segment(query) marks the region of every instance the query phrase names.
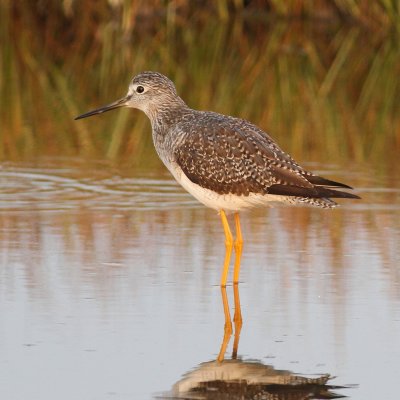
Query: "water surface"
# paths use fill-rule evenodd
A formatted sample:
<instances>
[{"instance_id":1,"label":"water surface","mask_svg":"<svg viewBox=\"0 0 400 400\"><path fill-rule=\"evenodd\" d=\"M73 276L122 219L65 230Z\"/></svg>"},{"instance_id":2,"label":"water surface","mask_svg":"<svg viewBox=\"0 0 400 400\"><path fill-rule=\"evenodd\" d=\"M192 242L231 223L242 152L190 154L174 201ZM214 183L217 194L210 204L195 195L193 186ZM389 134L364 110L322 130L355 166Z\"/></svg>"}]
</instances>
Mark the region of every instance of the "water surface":
<instances>
[{"instance_id":1,"label":"water surface","mask_svg":"<svg viewBox=\"0 0 400 400\"><path fill-rule=\"evenodd\" d=\"M2 163L0 170L0 255L0 397L7 399L143 399L168 396L173 386L186 374L217 358L224 333L224 318L219 279L224 252L222 228L215 212L204 208L178 187L165 172L141 172L115 168L104 163L61 159L43 159L35 163ZM331 385L351 387L333 391L354 399L393 398L399 377L400 343L400 183L388 177L376 176L360 165L345 173L337 165L308 164L308 168L356 186L363 200L342 202L342 207L331 211L305 208L266 209L242 214L245 241L239 290L243 322L238 349L238 359L304 375L332 375ZM227 294L233 316L233 289L230 285ZM233 337L224 356L227 361L231 358Z\"/></svg>"}]
</instances>

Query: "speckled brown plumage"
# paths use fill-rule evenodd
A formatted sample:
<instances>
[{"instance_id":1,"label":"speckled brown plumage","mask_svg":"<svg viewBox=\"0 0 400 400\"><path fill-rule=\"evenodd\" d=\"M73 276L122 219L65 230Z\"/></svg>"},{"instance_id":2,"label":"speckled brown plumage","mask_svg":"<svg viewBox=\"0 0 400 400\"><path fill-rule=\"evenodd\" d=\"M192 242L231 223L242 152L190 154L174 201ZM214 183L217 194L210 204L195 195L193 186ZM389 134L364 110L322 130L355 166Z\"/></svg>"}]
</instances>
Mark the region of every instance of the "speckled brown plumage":
<instances>
[{"instance_id":1,"label":"speckled brown plumage","mask_svg":"<svg viewBox=\"0 0 400 400\"><path fill-rule=\"evenodd\" d=\"M302 169L290 156L283 152L273 140L264 132L252 124L244 120L230 117L211 112L201 112L192 110L191 118L181 124L181 130L190 134L182 134L184 138L174 150L174 156L177 163L192 182L221 194L234 194L240 196L247 196L251 193L307 197L314 198L337 197L354 197L348 193L334 190L327 187L349 187L345 185L318 177Z\"/></svg>"}]
</instances>

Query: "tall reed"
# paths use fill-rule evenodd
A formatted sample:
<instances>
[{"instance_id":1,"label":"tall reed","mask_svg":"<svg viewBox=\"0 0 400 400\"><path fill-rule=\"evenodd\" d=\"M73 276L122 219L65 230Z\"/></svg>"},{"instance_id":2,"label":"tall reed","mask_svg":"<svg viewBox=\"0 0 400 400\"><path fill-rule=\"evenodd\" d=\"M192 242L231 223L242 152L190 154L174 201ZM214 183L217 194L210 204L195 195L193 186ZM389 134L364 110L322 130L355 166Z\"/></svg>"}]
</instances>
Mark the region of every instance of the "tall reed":
<instances>
[{"instance_id":1,"label":"tall reed","mask_svg":"<svg viewBox=\"0 0 400 400\"><path fill-rule=\"evenodd\" d=\"M182 97L194 108L210 109L250 119L267 130L294 156L310 160L372 161L376 163L393 164L400 148L399 77L400 65L399 34L396 27L398 11L396 2L380 0L367 13L363 2L335 2L335 13L330 11L332 18L316 20L303 17L316 13L302 1L269 2L272 12L281 16L300 15L304 18L287 21L265 13L254 15L258 2L247 8L239 1L222 2L217 9L194 9L186 0L166 4L156 0L129 2L43 2L39 3L2 1L1 5L0 30L0 106L1 136L0 155L2 159L32 157L43 154L78 155L141 163L144 157L157 161L152 150L149 124L143 115L120 111L85 121L76 122L72 119L78 114L122 96L132 75L142 70L158 70L170 76L175 82ZM342 14L353 14L366 22L372 13L388 14L382 27L343 23Z\"/></svg>"}]
</instances>

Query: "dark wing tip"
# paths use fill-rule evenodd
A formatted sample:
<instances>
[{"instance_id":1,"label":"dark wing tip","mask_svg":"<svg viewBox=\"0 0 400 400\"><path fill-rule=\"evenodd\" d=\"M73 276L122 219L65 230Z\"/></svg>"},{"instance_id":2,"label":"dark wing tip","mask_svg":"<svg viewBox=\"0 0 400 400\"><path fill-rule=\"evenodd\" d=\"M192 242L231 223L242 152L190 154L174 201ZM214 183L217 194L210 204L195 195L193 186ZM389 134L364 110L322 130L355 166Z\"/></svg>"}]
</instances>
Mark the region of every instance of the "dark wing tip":
<instances>
[{"instance_id":1,"label":"dark wing tip","mask_svg":"<svg viewBox=\"0 0 400 400\"><path fill-rule=\"evenodd\" d=\"M314 175L309 175L311 176L306 175L305 178L311 183L315 185L321 186L332 187L338 187L348 189L353 189L351 186L338 182Z\"/></svg>"},{"instance_id":2,"label":"dark wing tip","mask_svg":"<svg viewBox=\"0 0 400 400\"><path fill-rule=\"evenodd\" d=\"M268 189L268 193L270 194L286 196L293 196L313 198L344 198L361 199L358 195L342 191L330 189L330 188L316 186L312 188L302 187L289 185L273 184Z\"/></svg>"}]
</instances>

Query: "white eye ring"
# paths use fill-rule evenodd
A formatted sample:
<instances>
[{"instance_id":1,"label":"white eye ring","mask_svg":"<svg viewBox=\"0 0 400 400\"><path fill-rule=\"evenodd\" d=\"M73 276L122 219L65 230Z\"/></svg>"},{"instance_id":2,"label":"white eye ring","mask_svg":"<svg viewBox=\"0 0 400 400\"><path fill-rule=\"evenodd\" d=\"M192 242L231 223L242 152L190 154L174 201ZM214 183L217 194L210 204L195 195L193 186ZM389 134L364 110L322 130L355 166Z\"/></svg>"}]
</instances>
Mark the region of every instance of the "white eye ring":
<instances>
[{"instance_id":1,"label":"white eye ring","mask_svg":"<svg viewBox=\"0 0 400 400\"><path fill-rule=\"evenodd\" d=\"M148 88L142 85L138 84L133 87L134 92L138 94L142 94L146 92L148 89Z\"/></svg>"}]
</instances>

